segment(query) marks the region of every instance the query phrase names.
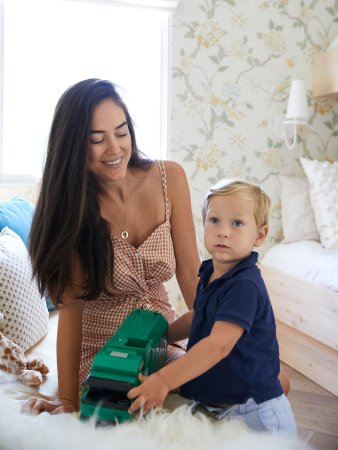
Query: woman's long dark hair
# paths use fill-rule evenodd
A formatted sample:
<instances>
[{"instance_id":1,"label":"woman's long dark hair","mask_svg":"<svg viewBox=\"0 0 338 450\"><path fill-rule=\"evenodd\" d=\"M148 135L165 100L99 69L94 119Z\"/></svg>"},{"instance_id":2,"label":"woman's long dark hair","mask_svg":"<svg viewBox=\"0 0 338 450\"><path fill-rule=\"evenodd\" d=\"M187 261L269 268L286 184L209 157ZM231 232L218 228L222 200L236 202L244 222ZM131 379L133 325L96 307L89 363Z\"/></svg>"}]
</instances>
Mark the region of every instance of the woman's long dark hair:
<instances>
[{"instance_id":1,"label":"woman's long dark hair","mask_svg":"<svg viewBox=\"0 0 338 450\"><path fill-rule=\"evenodd\" d=\"M74 268L74 255L78 255L86 274L86 279L82 287L83 293L78 297L85 300L96 299L101 292L109 293L106 283L108 271L113 272L114 254L108 222L102 218L98 199L100 187L95 177L88 169L88 150L90 129L93 112L97 105L105 99L111 99L124 110L130 134L132 150L129 166L147 170L151 163L148 159L143 158L137 147L132 119L114 84L110 81L97 79L88 79L71 86L60 98L56 107L50 132L46 160L40 193L30 233L29 250L32 262L33 274L37 280L42 295L47 289L54 303L59 303L66 286L71 284L71 272Z\"/></svg>"}]
</instances>

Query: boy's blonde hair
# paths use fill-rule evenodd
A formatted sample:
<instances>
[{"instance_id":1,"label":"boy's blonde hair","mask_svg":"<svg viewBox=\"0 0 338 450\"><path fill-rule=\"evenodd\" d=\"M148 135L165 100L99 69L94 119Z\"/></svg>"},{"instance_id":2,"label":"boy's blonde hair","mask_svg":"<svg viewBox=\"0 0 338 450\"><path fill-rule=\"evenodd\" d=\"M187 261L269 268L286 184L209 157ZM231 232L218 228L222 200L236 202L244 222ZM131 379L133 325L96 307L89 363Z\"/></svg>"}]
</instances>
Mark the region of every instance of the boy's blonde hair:
<instances>
[{"instance_id":1,"label":"boy's blonde hair","mask_svg":"<svg viewBox=\"0 0 338 450\"><path fill-rule=\"evenodd\" d=\"M257 185L249 183L243 180L238 180L226 179L220 181L209 189L203 204L202 211L203 225L205 222L208 206L211 198L216 196L236 194L241 195L247 199L254 201L254 214L257 227L258 229L265 225L268 225L270 207L271 203L270 199L264 191Z\"/></svg>"}]
</instances>

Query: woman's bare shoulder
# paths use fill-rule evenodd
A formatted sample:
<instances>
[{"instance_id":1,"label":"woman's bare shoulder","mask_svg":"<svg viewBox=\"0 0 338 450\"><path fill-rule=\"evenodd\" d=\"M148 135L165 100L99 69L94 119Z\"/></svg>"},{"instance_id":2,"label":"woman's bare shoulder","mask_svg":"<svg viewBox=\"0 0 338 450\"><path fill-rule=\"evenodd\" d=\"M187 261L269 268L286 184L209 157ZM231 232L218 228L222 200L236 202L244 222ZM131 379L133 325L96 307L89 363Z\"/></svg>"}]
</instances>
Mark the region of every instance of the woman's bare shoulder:
<instances>
[{"instance_id":1,"label":"woman's bare shoulder","mask_svg":"<svg viewBox=\"0 0 338 450\"><path fill-rule=\"evenodd\" d=\"M189 186L187 177L184 169L180 164L173 161L165 161L164 163L166 174L168 190L168 195L172 202L176 201L178 198L181 201L186 197L190 196L189 191Z\"/></svg>"},{"instance_id":2,"label":"woman's bare shoulder","mask_svg":"<svg viewBox=\"0 0 338 450\"><path fill-rule=\"evenodd\" d=\"M164 164L168 185L168 186L176 191L182 188L182 186L187 185L187 177L184 169L179 163L172 161L165 161Z\"/></svg>"},{"instance_id":3,"label":"woman's bare shoulder","mask_svg":"<svg viewBox=\"0 0 338 450\"><path fill-rule=\"evenodd\" d=\"M166 174L169 176L176 176L178 175L186 177L185 171L182 166L178 163L174 161L170 161L166 160L168 161L163 161L164 166L166 171Z\"/></svg>"}]
</instances>

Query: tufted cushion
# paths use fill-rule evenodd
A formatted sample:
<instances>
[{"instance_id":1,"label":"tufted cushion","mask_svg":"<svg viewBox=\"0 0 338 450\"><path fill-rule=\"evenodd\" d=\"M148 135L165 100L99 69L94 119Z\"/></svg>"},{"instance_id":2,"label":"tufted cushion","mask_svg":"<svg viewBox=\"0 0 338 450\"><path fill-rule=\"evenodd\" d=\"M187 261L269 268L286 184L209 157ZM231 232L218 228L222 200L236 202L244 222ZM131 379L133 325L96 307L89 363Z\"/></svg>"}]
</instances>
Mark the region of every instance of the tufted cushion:
<instances>
[{"instance_id":1,"label":"tufted cushion","mask_svg":"<svg viewBox=\"0 0 338 450\"><path fill-rule=\"evenodd\" d=\"M40 297L36 281L32 279L32 273L31 264L27 250L21 238L6 226L0 233L0 311L4 317L3 323L0 323L0 328L6 337L12 340L26 351L41 339L48 332L48 312L44 298Z\"/></svg>"},{"instance_id":2,"label":"tufted cushion","mask_svg":"<svg viewBox=\"0 0 338 450\"><path fill-rule=\"evenodd\" d=\"M327 161L310 160L305 158L300 158L301 163L308 180L310 187L310 194L311 202L314 213L317 226L320 236L320 241L325 248L338 250L338 204L337 200L338 196L338 162L331 163Z\"/></svg>"}]
</instances>

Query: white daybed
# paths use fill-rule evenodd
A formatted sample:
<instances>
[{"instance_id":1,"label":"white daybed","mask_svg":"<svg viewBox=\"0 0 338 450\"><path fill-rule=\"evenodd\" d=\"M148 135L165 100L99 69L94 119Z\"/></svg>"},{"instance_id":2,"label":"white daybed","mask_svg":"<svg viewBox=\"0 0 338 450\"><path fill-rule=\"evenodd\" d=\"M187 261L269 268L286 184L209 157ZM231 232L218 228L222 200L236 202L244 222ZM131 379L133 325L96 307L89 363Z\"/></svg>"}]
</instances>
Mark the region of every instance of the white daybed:
<instances>
[{"instance_id":1,"label":"white daybed","mask_svg":"<svg viewBox=\"0 0 338 450\"><path fill-rule=\"evenodd\" d=\"M261 260L261 270L269 292L277 321L277 332L280 346L281 360L338 397L338 202L338 163L300 159L307 177L280 177L281 185L281 199L282 221L285 242L275 246L268 251Z\"/></svg>"},{"instance_id":2,"label":"white daybed","mask_svg":"<svg viewBox=\"0 0 338 450\"><path fill-rule=\"evenodd\" d=\"M338 397L338 251L324 249L320 243L315 241L300 241L293 243L279 244L271 249L264 257L261 264L261 271L269 292L277 323L277 331L280 349L281 360L334 394Z\"/></svg>"}]
</instances>

